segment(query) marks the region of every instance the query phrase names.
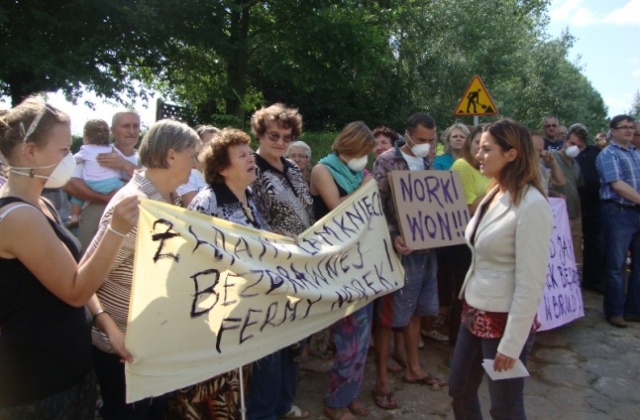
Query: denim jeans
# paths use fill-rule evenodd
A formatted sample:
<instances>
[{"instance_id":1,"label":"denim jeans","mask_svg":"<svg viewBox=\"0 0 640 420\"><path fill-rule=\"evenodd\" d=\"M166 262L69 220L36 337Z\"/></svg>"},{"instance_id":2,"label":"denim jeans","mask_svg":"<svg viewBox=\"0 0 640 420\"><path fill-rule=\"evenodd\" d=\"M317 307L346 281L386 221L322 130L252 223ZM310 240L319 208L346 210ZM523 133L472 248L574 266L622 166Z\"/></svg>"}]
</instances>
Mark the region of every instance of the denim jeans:
<instances>
[{"instance_id":1,"label":"denim jeans","mask_svg":"<svg viewBox=\"0 0 640 420\"><path fill-rule=\"evenodd\" d=\"M290 411L295 398L297 377L299 368L299 360L304 340L297 345L288 346L260 359L253 364L252 375L249 382L249 390L246 397L247 417L251 420L273 420L285 415Z\"/></svg>"},{"instance_id":2,"label":"denim jeans","mask_svg":"<svg viewBox=\"0 0 640 420\"><path fill-rule=\"evenodd\" d=\"M449 382L449 395L453 398L452 405L456 420L471 420L482 419L481 410L478 395L478 391L485 372L482 366L483 359L494 359L501 339L485 339L474 336L466 327L460 326ZM488 378L488 386L491 403L490 413L493 419L526 419L523 400L524 378L507 379L495 381ZM526 365L526 359L535 339L535 334L531 333L526 341L519 358Z\"/></svg>"},{"instance_id":3,"label":"denim jeans","mask_svg":"<svg viewBox=\"0 0 640 420\"><path fill-rule=\"evenodd\" d=\"M605 272L604 311L606 316L622 316L627 315L640 316L640 212L605 201L602 205L602 215L605 249ZM625 262L628 250L631 250L631 272L628 279L628 286L625 300Z\"/></svg>"}]
</instances>

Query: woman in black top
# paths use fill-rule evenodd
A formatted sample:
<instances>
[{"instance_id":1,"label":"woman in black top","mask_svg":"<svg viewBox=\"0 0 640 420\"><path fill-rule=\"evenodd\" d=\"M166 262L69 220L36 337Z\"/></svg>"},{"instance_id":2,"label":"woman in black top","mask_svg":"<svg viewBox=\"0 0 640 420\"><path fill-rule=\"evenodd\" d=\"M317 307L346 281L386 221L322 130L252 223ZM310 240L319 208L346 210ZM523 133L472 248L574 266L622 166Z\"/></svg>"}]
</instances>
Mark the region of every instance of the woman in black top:
<instances>
[{"instance_id":1,"label":"woman in black top","mask_svg":"<svg viewBox=\"0 0 640 420\"><path fill-rule=\"evenodd\" d=\"M0 190L0 344L0 418L56 418L93 419L95 403L95 386L91 370L91 317L83 306L102 283L126 233L133 227L138 218L137 197L119 203L109 232L100 245L100 251L81 265L77 265L79 253L71 236L63 229L55 209L40 196L44 187L60 188L68 181L76 164L70 152L71 143L70 122L67 115L35 98L28 98L18 106L0 115L0 151L8 163L9 175L7 182Z\"/></svg>"}]
</instances>

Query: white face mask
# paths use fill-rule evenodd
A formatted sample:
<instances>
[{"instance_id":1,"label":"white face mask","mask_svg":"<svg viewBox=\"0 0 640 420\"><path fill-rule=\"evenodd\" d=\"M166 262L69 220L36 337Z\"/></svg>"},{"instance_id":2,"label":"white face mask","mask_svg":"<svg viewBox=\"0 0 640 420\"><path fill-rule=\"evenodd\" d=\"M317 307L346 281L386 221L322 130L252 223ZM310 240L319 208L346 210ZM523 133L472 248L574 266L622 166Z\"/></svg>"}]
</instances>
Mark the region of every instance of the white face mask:
<instances>
[{"instance_id":1,"label":"white face mask","mask_svg":"<svg viewBox=\"0 0 640 420\"><path fill-rule=\"evenodd\" d=\"M565 150L565 154L570 158L576 158L581 152L577 145L572 145Z\"/></svg>"},{"instance_id":2,"label":"white face mask","mask_svg":"<svg viewBox=\"0 0 640 420\"><path fill-rule=\"evenodd\" d=\"M357 172L361 171L365 169L368 162L368 156L366 155L359 158L355 158L348 161L347 166L353 171Z\"/></svg>"},{"instance_id":3,"label":"white face mask","mask_svg":"<svg viewBox=\"0 0 640 420\"><path fill-rule=\"evenodd\" d=\"M75 159L71 153L68 153L58 164L38 167L11 167L10 172L20 175L44 179L48 179L43 188L59 188L65 185L71 177L75 169L76 165ZM38 175L32 171L36 169L47 169L52 167L56 167L49 176ZM30 172L25 172L27 170Z\"/></svg>"},{"instance_id":4,"label":"white face mask","mask_svg":"<svg viewBox=\"0 0 640 420\"><path fill-rule=\"evenodd\" d=\"M406 134L407 139L414 145L410 147L413 154L417 157L423 158L428 156L428 155L430 151L430 144L426 143L422 144L417 144L407 135Z\"/></svg>"}]
</instances>

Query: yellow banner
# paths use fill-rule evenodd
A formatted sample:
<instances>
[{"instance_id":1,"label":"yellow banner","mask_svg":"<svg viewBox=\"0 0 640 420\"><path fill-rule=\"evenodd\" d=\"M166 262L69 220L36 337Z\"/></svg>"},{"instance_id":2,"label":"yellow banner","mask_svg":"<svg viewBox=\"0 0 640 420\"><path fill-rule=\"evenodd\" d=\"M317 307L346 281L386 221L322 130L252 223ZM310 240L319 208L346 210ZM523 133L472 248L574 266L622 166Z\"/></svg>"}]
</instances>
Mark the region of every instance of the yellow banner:
<instances>
[{"instance_id":1,"label":"yellow banner","mask_svg":"<svg viewBox=\"0 0 640 420\"><path fill-rule=\"evenodd\" d=\"M286 237L246 227L155 201L142 200L138 228L134 274L125 346L134 356L134 362L126 365L127 403L192 385L251 362L302 339L370 303L377 297L401 288L404 283L404 272L390 240L377 188L374 182L368 182L332 212L300 235L298 243Z\"/></svg>"}]
</instances>

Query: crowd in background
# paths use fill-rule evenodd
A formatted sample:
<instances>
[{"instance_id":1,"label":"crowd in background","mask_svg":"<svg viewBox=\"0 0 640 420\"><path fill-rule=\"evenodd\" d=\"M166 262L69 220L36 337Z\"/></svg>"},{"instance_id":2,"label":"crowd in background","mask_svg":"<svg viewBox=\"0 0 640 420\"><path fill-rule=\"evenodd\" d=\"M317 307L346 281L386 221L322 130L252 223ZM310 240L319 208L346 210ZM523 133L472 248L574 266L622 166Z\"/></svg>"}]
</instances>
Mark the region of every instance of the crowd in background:
<instances>
[{"instance_id":1,"label":"crowd in background","mask_svg":"<svg viewBox=\"0 0 640 420\"><path fill-rule=\"evenodd\" d=\"M603 293L606 320L618 328L640 320L640 179L640 125L624 114L611 119L609 133L598 133L591 146L587 127L579 123L564 127L554 115L543 118L540 134L508 118L470 128L458 122L444 129L439 138L435 119L424 113L409 115L402 135L387 126L371 129L361 120L346 125L336 137L328 154L311 165L312 149L300 139L304 124L299 111L279 103L260 109L251 117L251 132L258 146L254 152L249 134L235 128L194 127L170 119L152 124L139 144L140 116L130 109L114 114L110 125L100 118L85 123L82 148L72 155L69 116L33 97L0 115L0 149L5 177L0 175L0 365L0 418L93 418L97 399L104 419L241 418L240 389L246 389L246 413L249 419L306 418L312 414L295 404L299 368L330 373L330 388L326 393L324 415L331 419L351 419L369 414L366 401L360 394L367 354L371 345L376 353L376 378L372 402L385 410L399 407L389 381L389 371L401 372L405 383L437 390L448 385L456 418L477 417L480 411L477 393L483 377L482 359L492 359L495 371L511 370L518 360L525 365L539 325L535 314L543 292L553 220L547 196L565 199L577 269L582 272L582 288ZM125 347L136 244L139 197L176 205L250 227L296 237L368 182L377 183L389 233L405 272L404 287L361 308L310 338L283 348L238 370L228 372L182 390L130 404L125 403L124 361L135 360ZM426 250L411 249L402 236L388 178L391 171L429 169L458 172L471 219L465 231L466 244ZM493 416L504 418L524 418L523 377L500 381L488 381ZM427 339L450 344L449 381L426 372L421 366L419 349ZM307 362L331 348L332 365L322 368ZM625 292L625 266L632 267Z\"/></svg>"}]
</instances>

